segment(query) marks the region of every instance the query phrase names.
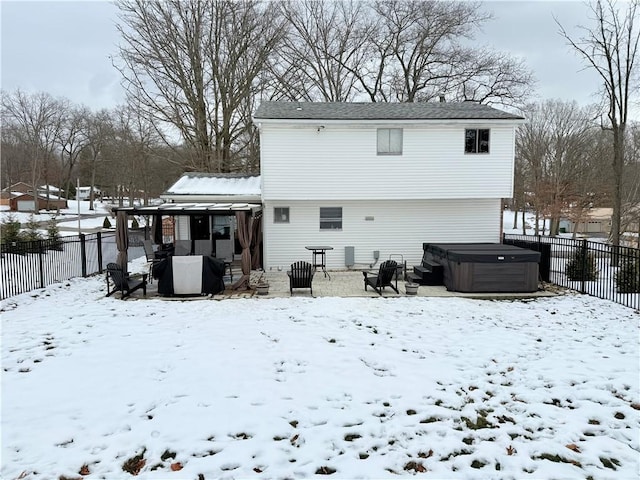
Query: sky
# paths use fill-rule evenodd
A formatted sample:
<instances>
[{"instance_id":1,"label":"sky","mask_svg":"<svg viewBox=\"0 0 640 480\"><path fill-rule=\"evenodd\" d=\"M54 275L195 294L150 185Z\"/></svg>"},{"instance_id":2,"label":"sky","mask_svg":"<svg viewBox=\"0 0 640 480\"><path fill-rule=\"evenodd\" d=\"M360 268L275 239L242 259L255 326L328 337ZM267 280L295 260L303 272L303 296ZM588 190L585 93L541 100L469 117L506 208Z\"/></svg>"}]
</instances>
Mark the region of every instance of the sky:
<instances>
[{"instance_id":1,"label":"sky","mask_svg":"<svg viewBox=\"0 0 640 480\"><path fill-rule=\"evenodd\" d=\"M1 28L1 89L12 91L19 88L29 92L44 91L56 96L62 96L93 109L110 108L124 101L124 93L120 85L120 73L113 67L112 58L116 55L119 35L116 29L117 8L109 2L94 0L61 2L57 1L33 2L0 0ZM593 103L599 90L599 80L593 71L585 70L584 64L558 33L559 28L554 19L554 15L569 32L578 33L574 26L588 23L588 9L582 2L574 1L555 2L541 1L530 2L522 1L498 2L486 2L486 10L493 13L494 18L485 24L483 31L477 38L478 43L523 58L534 72L537 79L537 94L540 99L557 98L576 101L582 105Z\"/></svg>"},{"instance_id":2,"label":"sky","mask_svg":"<svg viewBox=\"0 0 640 480\"><path fill-rule=\"evenodd\" d=\"M2 336L0 477L7 479L123 478L125 467L142 480L214 478L227 479L325 478L354 479L404 478L502 480L559 478L613 480L637 478L640 460L638 311L603 300L571 293L551 298L498 301L432 297L364 298L312 297L298 292L295 298L168 299L145 297L139 289L127 300L106 296L104 277L96 276L63 282L0 302ZM130 271L144 271L144 257L130 263ZM314 283L335 281L316 276Z\"/></svg>"}]
</instances>

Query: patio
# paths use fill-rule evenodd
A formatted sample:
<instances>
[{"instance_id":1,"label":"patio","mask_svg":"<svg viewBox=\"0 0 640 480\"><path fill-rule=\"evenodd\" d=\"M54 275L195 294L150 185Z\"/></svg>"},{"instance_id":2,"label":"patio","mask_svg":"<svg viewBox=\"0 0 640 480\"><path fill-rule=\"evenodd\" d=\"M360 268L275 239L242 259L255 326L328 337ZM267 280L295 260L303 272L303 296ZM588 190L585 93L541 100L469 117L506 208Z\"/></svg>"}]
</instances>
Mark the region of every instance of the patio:
<instances>
[{"instance_id":1,"label":"patio","mask_svg":"<svg viewBox=\"0 0 640 480\"><path fill-rule=\"evenodd\" d=\"M294 290L292 295L289 289L289 278L284 270L280 271L276 270L266 272L255 270L251 273L250 285L252 289L234 291L230 288L233 283L228 276L224 279L227 290L213 296L161 297L170 300L226 299L255 297L260 299L305 297L312 298L322 297L365 298L376 298L381 296L370 288L364 291L363 275L361 270L330 270L330 279L317 271L313 279L313 297L308 290ZM409 297L415 296L422 297L454 297L484 299L499 299L547 297L557 295L552 291L542 290L532 293L465 293L448 291L444 286L420 286L416 295L406 295L404 281L398 279L398 294L389 288L384 289L382 297L386 298ZM257 295L255 287L261 279L269 284L269 293L265 295ZM147 286L147 297L158 297L156 280ZM233 263L233 280L235 281L242 276L239 263ZM131 298L142 298L142 292L135 292ZM142 272L144 268L135 269Z\"/></svg>"}]
</instances>

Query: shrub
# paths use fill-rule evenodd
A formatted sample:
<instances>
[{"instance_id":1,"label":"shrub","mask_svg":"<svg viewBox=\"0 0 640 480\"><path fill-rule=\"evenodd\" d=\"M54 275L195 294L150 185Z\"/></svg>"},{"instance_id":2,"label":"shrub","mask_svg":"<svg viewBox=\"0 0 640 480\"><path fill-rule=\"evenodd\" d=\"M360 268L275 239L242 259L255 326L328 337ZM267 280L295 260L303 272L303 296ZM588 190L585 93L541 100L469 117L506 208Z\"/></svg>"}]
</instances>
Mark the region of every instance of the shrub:
<instances>
[{"instance_id":1,"label":"shrub","mask_svg":"<svg viewBox=\"0 0 640 480\"><path fill-rule=\"evenodd\" d=\"M23 233L22 239L28 241L36 241L41 239L42 237L39 231L40 226L38 222L35 218L33 214L31 214L28 221L25 225L25 230Z\"/></svg>"},{"instance_id":2,"label":"shrub","mask_svg":"<svg viewBox=\"0 0 640 480\"><path fill-rule=\"evenodd\" d=\"M47 238L51 240L57 241L60 240L60 235L58 225L55 217L53 217L48 221L47 226Z\"/></svg>"},{"instance_id":3,"label":"shrub","mask_svg":"<svg viewBox=\"0 0 640 480\"><path fill-rule=\"evenodd\" d=\"M640 259L627 259L620 268L615 277L616 285L618 293L640 293Z\"/></svg>"},{"instance_id":4,"label":"shrub","mask_svg":"<svg viewBox=\"0 0 640 480\"><path fill-rule=\"evenodd\" d=\"M136 217L133 217L131 228L134 229L138 229L139 227L139 223Z\"/></svg>"},{"instance_id":5,"label":"shrub","mask_svg":"<svg viewBox=\"0 0 640 480\"><path fill-rule=\"evenodd\" d=\"M20 235L21 225L17 218L12 214L8 214L10 215L5 216L0 223L0 240L2 244L10 244L21 240Z\"/></svg>"},{"instance_id":6,"label":"shrub","mask_svg":"<svg viewBox=\"0 0 640 480\"><path fill-rule=\"evenodd\" d=\"M103 228L107 229L112 227L111 223L108 217L105 217L105 219L103 223Z\"/></svg>"},{"instance_id":7,"label":"shrub","mask_svg":"<svg viewBox=\"0 0 640 480\"><path fill-rule=\"evenodd\" d=\"M566 273L570 281L596 281L598 272L596 266L595 258L592 253L588 253L586 249L580 248L574 252L572 257L566 266Z\"/></svg>"}]
</instances>

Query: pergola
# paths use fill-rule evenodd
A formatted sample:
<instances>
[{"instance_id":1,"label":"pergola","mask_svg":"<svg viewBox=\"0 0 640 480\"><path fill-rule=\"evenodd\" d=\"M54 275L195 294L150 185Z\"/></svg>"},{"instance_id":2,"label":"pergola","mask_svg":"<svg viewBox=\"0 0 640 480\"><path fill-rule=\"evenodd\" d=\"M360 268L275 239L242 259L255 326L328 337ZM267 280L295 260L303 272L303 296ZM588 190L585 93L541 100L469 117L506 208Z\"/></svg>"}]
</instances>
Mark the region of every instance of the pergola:
<instances>
[{"instance_id":1,"label":"pergola","mask_svg":"<svg viewBox=\"0 0 640 480\"><path fill-rule=\"evenodd\" d=\"M248 289L250 272L252 268L258 268L261 262L260 255L260 247L262 240L261 222L262 212L262 205L254 203L165 203L160 205L142 206L114 207L113 210L116 214L116 244L118 252L117 262L127 271L128 255L128 215L141 215L153 217L152 235L157 243L161 243L162 233L162 216L183 216L218 215L235 216L237 225L238 239L242 248L241 265L243 276L233 285L234 289Z\"/></svg>"}]
</instances>

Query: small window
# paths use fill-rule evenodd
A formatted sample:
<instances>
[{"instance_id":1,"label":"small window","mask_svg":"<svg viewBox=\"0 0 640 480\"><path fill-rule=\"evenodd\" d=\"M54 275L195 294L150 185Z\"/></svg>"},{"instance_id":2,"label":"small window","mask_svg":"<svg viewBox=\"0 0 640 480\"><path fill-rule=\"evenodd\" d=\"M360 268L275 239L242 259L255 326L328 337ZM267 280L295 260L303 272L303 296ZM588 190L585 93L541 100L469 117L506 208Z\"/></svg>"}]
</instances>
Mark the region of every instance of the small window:
<instances>
[{"instance_id":1,"label":"small window","mask_svg":"<svg viewBox=\"0 0 640 480\"><path fill-rule=\"evenodd\" d=\"M489 129L465 129L465 153L489 153Z\"/></svg>"},{"instance_id":2,"label":"small window","mask_svg":"<svg viewBox=\"0 0 640 480\"><path fill-rule=\"evenodd\" d=\"M289 223L289 207L274 207L274 223Z\"/></svg>"},{"instance_id":3,"label":"small window","mask_svg":"<svg viewBox=\"0 0 640 480\"><path fill-rule=\"evenodd\" d=\"M399 128L386 129L386 128L377 129L377 155L402 155L403 137L403 130Z\"/></svg>"},{"instance_id":4,"label":"small window","mask_svg":"<svg viewBox=\"0 0 640 480\"><path fill-rule=\"evenodd\" d=\"M320 230L342 230L342 207L320 207Z\"/></svg>"}]
</instances>

